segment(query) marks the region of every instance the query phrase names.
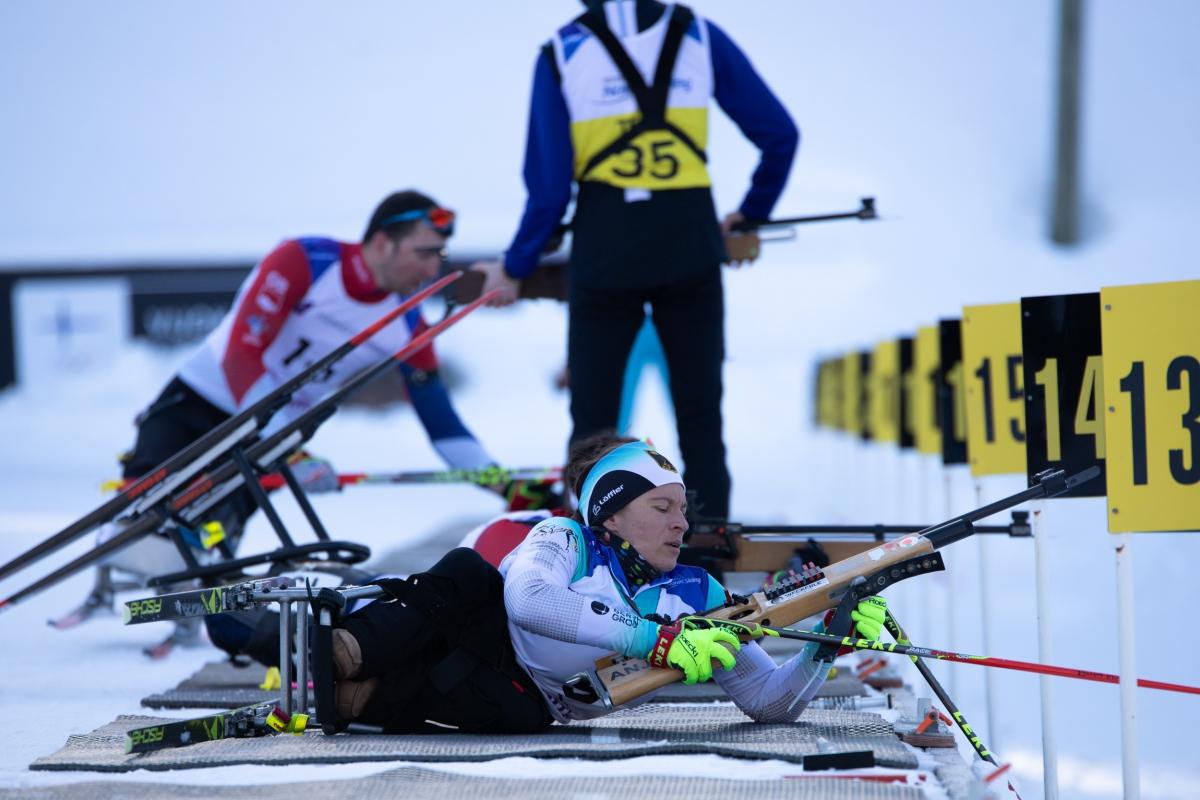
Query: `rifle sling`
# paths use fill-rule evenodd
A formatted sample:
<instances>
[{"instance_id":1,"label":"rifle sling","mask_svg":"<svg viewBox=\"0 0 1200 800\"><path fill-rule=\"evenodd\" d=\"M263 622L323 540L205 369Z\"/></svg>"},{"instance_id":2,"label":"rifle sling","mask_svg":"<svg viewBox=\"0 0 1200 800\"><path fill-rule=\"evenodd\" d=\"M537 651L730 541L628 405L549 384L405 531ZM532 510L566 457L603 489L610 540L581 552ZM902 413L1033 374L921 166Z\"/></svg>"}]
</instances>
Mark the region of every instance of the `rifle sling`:
<instances>
[{"instance_id":1,"label":"rifle sling","mask_svg":"<svg viewBox=\"0 0 1200 800\"><path fill-rule=\"evenodd\" d=\"M641 117L634 124L590 159L578 179L582 181L605 160L627 148L632 141L646 131L663 130L670 132L692 150L701 161L707 163L707 155L691 137L666 118L667 103L673 73L683 38L694 19L694 13L685 6L677 5L673 8L656 67L653 84L648 87L626 51L608 26L603 13L589 12L579 18L596 36L611 58L634 97Z\"/></svg>"}]
</instances>

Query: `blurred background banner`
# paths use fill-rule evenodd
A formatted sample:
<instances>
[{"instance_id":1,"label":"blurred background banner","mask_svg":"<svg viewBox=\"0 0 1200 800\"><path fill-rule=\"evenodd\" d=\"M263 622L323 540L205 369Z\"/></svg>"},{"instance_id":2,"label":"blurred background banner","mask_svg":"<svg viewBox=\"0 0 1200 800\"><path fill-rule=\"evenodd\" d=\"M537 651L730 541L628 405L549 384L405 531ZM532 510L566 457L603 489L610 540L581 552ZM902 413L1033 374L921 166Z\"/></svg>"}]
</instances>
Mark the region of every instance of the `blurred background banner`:
<instances>
[{"instance_id":1,"label":"blurred background banner","mask_svg":"<svg viewBox=\"0 0 1200 800\"><path fill-rule=\"evenodd\" d=\"M14 352L16 366L23 383L36 389L54 383L62 373L81 372L112 361L115 355L130 339L130 299L127 282L121 278L96 278L62 280L34 279L17 282L11 299L14 321L12 341L20 345Z\"/></svg>"}]
</instances>

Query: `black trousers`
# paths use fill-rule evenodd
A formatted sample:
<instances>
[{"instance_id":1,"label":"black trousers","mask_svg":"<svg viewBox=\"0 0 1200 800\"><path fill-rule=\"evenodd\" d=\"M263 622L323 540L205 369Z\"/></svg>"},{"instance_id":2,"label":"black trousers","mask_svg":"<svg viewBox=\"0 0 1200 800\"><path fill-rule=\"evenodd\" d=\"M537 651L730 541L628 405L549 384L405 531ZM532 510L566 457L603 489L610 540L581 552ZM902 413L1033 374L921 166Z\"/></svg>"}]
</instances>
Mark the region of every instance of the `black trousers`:
<instances>
[{"instance_id":1,"label":"black trousers","mask_svg":"<svg viewBox=\"0 0 1200 800\"><path fill-rule=\"evenodd\" d=\"M381 682L358 721L380 726L388 733L438 732L533 733L544 729L554 721L536 685L517 662L508 631L503 595L503 580L498 571L470 548L455 548L429 570L404 581L380 581L397 599L372 603L343 619L338 625L352 633L362 648L363 666L356 680L379 676Z\"/></svg>"},{"instance_id":2,"label":"black trousers","mask_svg":"<svg viewBox=\"0 0 1200 800\"><path fill-rule=\"evenodd\" d=\"M666 356L686 485L696 492L702 516L727 518L731 483L726 461L721 415L724 309L720 268L716 265L701 275L652 288L601 289L571 284L569 306L568 359L571 390L572 442L617 426L625 365L648 305Z\"/></svg>"},{"instance_id":3,"label":"black trousers","mask_svg":"<svg viewBox=\"0 0 1200 800\"><path fill-rule=\"evenodd\" d=\"M176 376L167 385L156 399L139 417L136 441L132 450L123 460L123 478L141 477L162 462L228 419L230 415L208 402ZM219 520L225 528L231 542L235 546L246 521L256 508L252 497L246 489L240 489L208 511L207 518Z\"/></svg>"}]
</instances>

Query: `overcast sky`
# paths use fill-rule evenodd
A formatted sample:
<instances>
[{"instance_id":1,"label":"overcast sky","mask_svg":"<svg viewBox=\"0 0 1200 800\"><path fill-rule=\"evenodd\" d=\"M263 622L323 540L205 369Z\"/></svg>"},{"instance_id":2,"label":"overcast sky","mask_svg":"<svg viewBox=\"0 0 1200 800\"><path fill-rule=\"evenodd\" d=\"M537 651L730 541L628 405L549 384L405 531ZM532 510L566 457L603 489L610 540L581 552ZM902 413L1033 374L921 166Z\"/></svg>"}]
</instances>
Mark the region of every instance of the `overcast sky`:
<instances>
[{"instance_id":1,"label":"overcast sky","mask_svg":"<svg viewBox=\"0 0 1200 800\"><path fill-rule=\"evenodd\" d=\"M373 203L394 187L420 186L463 212L459 248L500 250L509 240L523 197L520 173L532 62L542 41L580 9L570 0L323 3L298 1L165 3L142 0L8 0L0 5L0 108L4 108L0 160L0 264L156 258L253 257L282 237L313 232L355 239ZM1034 0L981 5L941 1L918 4L700 0L693 5L723 26L744 48L799 122L805 138L781 211L796 213L854 204L859 194L879 194L882 207L908 219L994 213L997 207L1043 227L1051 136L1055 3ZM1087 178L1097 226L1112 222L1112 196L1119 187L1122 202L1195 205L1200 73L1191 37L1200 29L1200 4L1180 0L1136 5L1100 0L1087 4ZM718 202L724 212L739 202L756 154L717 112L711 150Z\"/></svg>"}]
</instances>

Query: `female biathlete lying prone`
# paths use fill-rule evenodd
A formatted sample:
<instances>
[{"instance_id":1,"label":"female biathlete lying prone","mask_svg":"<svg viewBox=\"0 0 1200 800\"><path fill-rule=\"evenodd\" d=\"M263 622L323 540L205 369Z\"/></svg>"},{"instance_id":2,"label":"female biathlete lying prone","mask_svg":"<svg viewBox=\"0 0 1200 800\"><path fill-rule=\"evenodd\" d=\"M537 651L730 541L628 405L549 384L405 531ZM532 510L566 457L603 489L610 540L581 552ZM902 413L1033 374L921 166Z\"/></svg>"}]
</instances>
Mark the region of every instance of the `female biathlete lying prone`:
<instances>
[{"instance_id":1,"label":"female biathlete lying prone","mask_svg":"<svg viewBox=\"0 0 1200 800\"><path fill-rule=\"evenodd\" d=\"M533 733L557 721L599 716L608 710L563 696L562 683L611 651L684 671L687 684L714 679L744 713L759 722L788 722L796 720L827 677L828 665L813 660L814 643L780 666L753 640L741 644L736 633L761 637L763 629L690 616L726 602L726 590L701 567L676 565L687 526L684 484L675 467L647 443L603 435L579 444L563 474L580 502L575 516L545 518L495 570L474 549L454 549L429 570L405 580L380 580L390 599L372 602L342 620L333 637L335 695L341 716L397 733L451 729L478 732ZM861 636L877 639L887 605L873 597L852 613Z\"/></svg>"}]
</instances>

